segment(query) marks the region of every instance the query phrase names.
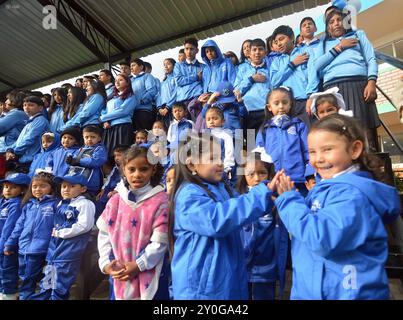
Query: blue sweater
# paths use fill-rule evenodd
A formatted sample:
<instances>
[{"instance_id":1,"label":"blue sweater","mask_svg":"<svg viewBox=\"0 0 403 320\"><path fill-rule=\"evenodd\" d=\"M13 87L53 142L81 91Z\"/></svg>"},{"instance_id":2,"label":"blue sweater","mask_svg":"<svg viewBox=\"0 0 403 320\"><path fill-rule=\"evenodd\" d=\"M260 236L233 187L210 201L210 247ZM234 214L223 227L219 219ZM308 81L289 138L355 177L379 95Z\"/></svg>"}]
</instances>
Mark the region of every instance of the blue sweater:
<instances>
[{"instance_id":1,"label":"blue sweater","mask_svg":"<svg viewBox=\"0 0 403 320\"><path fill-rule=\"evenodd\" d=\"M180 63L176 63L173 71L174 77L176 81L177 87L177 97L176 99L178 102L190 100L201 95L203 92L203 86L202 81L199 81L198 74L200 71L204 72L205 65L197 61L193 65L186 62Z\"/></svg>"},{"instance_id":2,"label":"blue sweater","mask_svg":"<svg viewBox=\"0 0 403 320\"><path fill-rule=\"evenodd\" d=\"M2 255L4 250L4 245L6 241L9 237L14 229L17 221L20 216L22 211L21 202L21 197L17 197L9 199L1 198L0 199L0 255Z\"/></svg>"},{"instance_id":3,"label":"blue sweater","mask_svg":"<svg viewBox=\"0 0 403 320\"><path fill-rule=\"evenodd\" d=\"M29 175L31 179L34 175L36 170L39 169L45 169L46 167L47 160L51 153L55 151L56 149L60 147L60 135L56 133L55 134L55 139L53 143L52 143L46 151L41 145L41 152L35 155L35 156L30 166L30 169L28 175Z\"/></svg>"},{"instance_id":4,"label":"blue sweater","mask_svg":"<svg viewBox=\"0 0 403 320\"><path fill-rule=\"evenodd\" d=\"M64 117L63 119L64 114L62 106L58 105L57 105L55 110L52 114L50 121L50 131L51 131L55 133L59 133L63 130L60 129L64 126Z\"/></svg>"},{"instance_id":5,"label":"blue sweater","mask_svg":"<svg viewBox=\"0 0 403 320\"><path fill-rule=\"evenodd\" d=\"M385 269L385 265L388 255L388 237L383 223L391 223L400 213L400 202L396 189L373 180L368 172L358 172L346 173L332 179L324 180L316 185L309 193L305 200L297 191L289 191L284 193L276 199L275 203L278 209L282 220L292 236L293 284L291 295L291 299L322 299L329 300L338 299L342 300L359 299L389 299L388 281Z\"/></svg>"},{"instance_id":6,"label":"blue sweater","mask_svg":"<svg viewBox=\"0 0 403 320\"><path fill-rule=\"evenodd\" d=\"M266 153L270 155L274 163L275 169L277 172L284 168L287 175L289 175L294 182L301 183L305 181L304 177L306 165L308 162L308 152L307 141L308 129L304 123L298 118L287 118L282 123L280 127L276 126L272 120L265 124L263 130L259 130L256 139L256 146L265 148Z\"/></svg>"},{"instance_id":7,"label":"blue sweater","mask_svg":"<svg viewBox=\"0 0 403 320\"><path fill-rule=\"evenodd\" d=\"M41 146L40 138L45 131L49 131L49 121L44 117L42 113L39 113L29 119L20 134L16 142L7 149L11 151L16 154L19 158L19 163L27 163L31 162L36 154L40 152Z\"/></svg>"},{"instance_id":8,"label":"blue sweater","mask_svg":"<svg viewBox=\"0 0 403 320\"><path fill-rule=\"evenodd\" d=\"M79 127L81 126L80 121L80 117L81 117L80 113L85 105L81 104L80 105L75 115L66 122L60 129L62 131L63 131L68 128L75 127Z\"/></svg>"},{"instance_id":9,"label":"blue sweater","mask_svg":"<svg viewBox=\"0 0 403 320\"><path fill-rule=\"evenodd\" d=\"M176 81L173 75L173 73L167 75L166 79L161 82L161 86L160 91L157 98L157 105L158 109L162 107L166 107L171 110L173 103L175 103L177 98L177 86Z\"/></svg>"},{"instance_id":10,"label":"blue sweater","mask_svg":"<svg viewBox=\"0 0 403 320\"><path fill-rule=\"evenodd\" d=\"M176 239L174 245L174 253L171 267L172 273L172 285L174 299L208 299L212 300L231 299L248 299L247 275L240 233L241 226L256 220L272 207L271 192L264 184L260 184L248 193L232 200L222 183L214 184L206 183L206 187L210 190L216 199L214 201L201 187L194 184L186 183L180 187L175 196L175 210L174 233Z\"/></svg>"},{"instance_id":11,"label":"blue sweater","mask_svg":"<svg viewBox=\"0 0 403 320\"><path fill-rule=\"evenodd\" d=\"M131 123L132 119L133 113L137 105L137 100L135 95L132 95L123 100L120 96L116 96L107 102L106 109L103 110L100 118L101 122L109 122L111 126L122 124Z\"/></svg>"},{"instance_id":12,"label":"blue sweater","mask_svg":"<svg viewBox=\"0 0 403 320\"><path fill-rule=\"evenodd\" d=\"M46 196L40 201L32 197L23 208L22 213L19 218L12 233L6 242L5 245L8 251L16 251L18 247L18 253L22 255L29 254L46 254L51 236L53 227L54 215L56 211L57 199L52 196Z\"/></svg>"},{"instance_id":13,"label":"blue sweater","mask_svg":"<svg viewBox=\"0 0 403 320\"><path fill-rule=\"evenodd\" d=\"M54 176L63 176L67 174L69 170L70 166L65 161L67 156L71 155L74 157L77 155L80 147L78 146L74 146L70 148L66 149L62 146L60 146L50 154L46 160L46 167L52 169L52 172Z\"/></svg>"},{"instance_id":14,"label":"blue sweater","mask_svg":"<svg viewBox=\"0 0 403 320\"><path fill-rule=\"evenodd\" d=\"M113 92L115 88L115 86L111 83L110 83L106 86L105 87L107 97L107 101L108 101L113 98Z\"/></svg>"},{"instance_id":15,"label":"blue sweater","mask_svg":"<svg viewBox=\"0 0 403 320\"><path fill-rule=\"evenodd\" d=\"M257 67L252 66L250 63L246 62L239 66L234 86L236 90L237 89L241 92L245 106L249 112L254 111L262 111L265 109L267 93L271 90L271 86L269 70L266 63L266 60L264 60L264 65ZM262 83L255 83L251 76L258 73L263 74L266 78L266 82Z\"/></svg>"},{"instance_id":16,"label":"blue sweater","mask_svg":"<svg viewBox=\"0 0 403 320\"><path fill-rule=\"evenodd\" d=\"M28 119L28 116L21 110L17 109L13 109L8 112L2 117L0 117L0 153L5 153L7 149L11 146L16 142Z\"/></svg>"},{"instance_id":17,"label":"blue sweater","mask_svg":"<svg viewBox=\"0 0 403 320\"><path fill-rule=\"evenodd\" d=\"M358 30L344 35L343 37L334 39L328 39L325 43L325 49L323 49L323 41L315 48L315 67L321 78L323 78L324 85L340 78L360 76L367 78L369 80L376 80L378 73L378 67L375 56L374 49L372 45L367 38L364 31ZM347 38L359 39L359 43L353 48L346 49L340 53L333 49L343 38L349 39Z\"/></svg>"},{"instance_id":18,"label":"blue sweater","mask_svg":"<svg viewBox=\"0 0 403 320\"><path fill-rule=\"evenodd\" d=\"M133 91L136 97L137 97L138 103L135 110L142 110L153 111L153 103L158 93L158 88L152 75L148 73L143 73L136 76L131 77L131 83Z\"/></svg>"},{"instance_id":19,"label":"blue sweater","mask_svg":"<svg viewBox=\"0 0 403 320\"><path fill-rule=\"evenodd\" d=\"M96 93L90 96L87 101L83 104L82 108L79 108L75 116L67 122L60 130L63 130L69 127L78 126L81 128L91 124L94 125L99 125L99 118L102 110L105 106L105 101L101 94Z\"/></svg>"},{"instance_id":20,"label":"blue sweater","mask_svg":"<svg viewBox=\"0 0 403 320\"><path fill-rule=\"evenodd\" d=\"M211 40L207 40L204 44L201 49L201 56L206 66L203 71L203 75L202 79L203 85L203 92L216 92L219 85L223 82L229 82L233 84L235 81L236 75L235 68L229 58L225 58L222 53L215 41ZM217 55L217 58L212 61L209 60L206 55L206 47L214 47Z\"/></svg>"}]
</instances>

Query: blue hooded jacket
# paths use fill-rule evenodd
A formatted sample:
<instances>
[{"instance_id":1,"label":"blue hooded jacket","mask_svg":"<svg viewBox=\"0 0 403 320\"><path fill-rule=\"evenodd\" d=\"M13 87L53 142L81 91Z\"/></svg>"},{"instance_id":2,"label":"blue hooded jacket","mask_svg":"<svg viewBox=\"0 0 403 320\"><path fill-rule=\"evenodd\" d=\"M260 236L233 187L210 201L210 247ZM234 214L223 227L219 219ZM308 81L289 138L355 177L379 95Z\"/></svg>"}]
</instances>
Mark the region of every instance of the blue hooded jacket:
<instances>
[{"instance_id":1,"label":"blue hooded jacket","mask_svg":"<svg viewBox=\"0 0 403 320\"><path fill-rule=\"evenodd\" d=\"M112 127L116 125L123 124L132 123L132 117L135 109L137 105L137 99L135 95L133 95L126 98L127 99L122 99L118 96L112 98L108 101L105 109L103 110L100 118L101 122L109 122Z\"/></svg>"},{"instance_id":2,"label":"blue hooded jacket","mask_svg":"<svg viewBox=\"0 0 403 320\"><path fill-rule=\"evenodd\" d=\"M205 65L196 60L195 64L190 64L186 62L179 63L181 62L176 63L173 72L174 76L177 86L177 96L176 98L177 102L187 101L199 96L203 93L203 83L198 78L198 74L201 70L204 73Z\"/></svg>"},{"instance_id":3,"label":"blue hooded jacket","mask_svg":"<svg viewBox=\"0 0 403 320\"><path fill-rule=\"evenodd\" d=\"M0 153L5 153L9 147L13 145L17 140L27 121L29 117L23 111L15 108L8 112L2 117L0 117Z\"/></svg>"},{"instance_id":4,"label":"blue hooded jacket","mask_svg":"<svg viewBox=\"0 0 403 320\"><path fill-rule=\"evenodd\" d=\"M158 109L164 106L171 110L173 104L176 102L177 98L177 85L176 81L172 72L172 73L168 74L164 80L161 83L160 91L157 98L157 107Z\"/></svg>"},{"instance_id":5,"label":"blue hooded jacket","mask_svg":"<svg viewBox=\"0 0 403 320\"><path fill-rule=\"evenodd\" d=\"M240 233L241 226L256 220L272 207L271 192L265 184L260 184L248 193L231 199L223 183L212 184L206 183L207 187L216 199L212 199L207 192L198 185L186 183L180 187L175 196L175 210L174 233L175 238L173 259L171 267L172 273L172 285L174 299L208 299L212 300L239 299L248 299L248 292L246 267Z\"/></svg>"},{"instance_id":6,"label":"blue hooded jacket","mask_svg":"<svg viewBox=\"0 0 403 320\"><path fill-rule=\"evenodd\" d=\"M78 146L74 146L70 148L66 149L62 146L60 146L50 154L46 160L46 168L51 168L54 176L65 176L68 172L70 167L66 162L66 157L70 155L74 157L77 155L80 147Z\"/></svg>"},{"instance_id":7,"label":"blue hooded jacket","mask_svg":"<svg viewBox=\"0 0 403 320\"><path fill-rule=\"evenodd\" d=\"M60 129L64 126L64 117L63 119L64 114L62 106L58 105L57 105L55 110L52 114L50 121L50 131L57 133L59 133L63 130Z\"/></svg>"},{"instance_id":8,"label":"blue hooded jacket","mask_svg":"<svg viewBox=\"0 0 403 320\"><path fill-rule=\"evenodd\" d=\"M385 184L373 180L368 172L358 171L353 173L346 173L332 179L324 180L317 184L309 193L305 200L300 193L293 191L288 191L279 196L275 202L283 222L292 236L293 284L291 295L291 299L323 299L328 300L339 299L343 300L358 299L389 299L388 281L385 269L385 265L388 255L388 238L384 223L390 223L400 215L400 202L396 189Z\"/></svg>"},{"instance_id":9,"label":"blue hooded jacket","mask_svg":"<svg viewBox=\"0 0 403 320\"><path fill-rule=\"evenodd\" d=\"M0 255L2 255L4 251L4 244L11 234L22 211L21 202L21 197L9 198L11 199L0 198Z\"/></svg>"},{"instance_id":10,"label":"blue hooded jacket","mask_svg":"<svg viewBox=\"0 0 403 320\"><path fill-rule=\"evenodd\" d=\"M265 59L263 59L263 65L256 67L253 66L248 62L243 63L238 69L234 85L235 89L240 90L245 106L249 112L254 111L261 111L265 109L267 95L271 88L270 75L268 67ZM255 83L252 77L256 73L263 74L266 78L266 82L262 83Z\"/></svg>"},{"instance_id":11,"label":"blue hooded jacket","mask_svg":"<svg viewBox=\"0 0 403 320\"><path fill-rule=\"evenodd\" d=\"M53 227L54 215L56 211L56 207L58 200L52 196L47 195L40 201L32 197L23 208L22 213L19 218L12 233L6 242L5 245L8 251L16 251L18 246L18 251L20 255L31 254L46 254L47 252L50 239Z\"/></svg>"},{"instance_id":12,"label":"blue hooded jacket","mask_svg":"<svg viewBox=\"0 0 403 320\"><path fill-rule=\"evenodd\" d=\"M236 77L235 67L234 66L229 58L224 57L215 41L210 39L205 42L201 49L201 56L203 60L206 65L203 71L203 75L202 79L203 83L203 92L209 92L211 93L216 92L219 85L222 82L228 81L232 84L234 84ZM206 47L214 47L216 52L217 58L212 61L209 60L206 55Z\"/></svg>"},{"instance_id":13,"label":"blue hooded jacket","mask_svg":"<svg viewBox=\"0 0 403 320\"><path fill-rule=\"evenodd\" d=\"M153 104L157 96L158 92L158 88L154 78L151 74L147 73L142 73L138 75L131 78L131 83L133 91L138 101L136 108L136 110L142 110L153 111Z\"/></svg>"},{"instance_id":14,"label":"blue hooded jacket","mask_svg":"<svg viewBox=\"0 0 403 320\"><path fill-rule=\"evenodd\" d=\"M19 156L19 163L26 163L31 162L36 154L40 152L41 147L40 138L43 133L49 130L49 121L44 117L42 113L38 113L27 121L27 123L21 132L16 142L7 149L10 150L18 156Z\"/></svg>"},{"instance_id":15,"label":"blue hooded jacket","mask_svg":"<svg viewBox=\"0 0 403 320\"><path fill-rule=\"evenodd\" d=\"M45 169L46 167L47 160L51 153L55 151L56 149L60 147L60 135L57 133L55 133L55 138L53 143L45 150L42 146L42 135L41 138L41 152L37 154L36 154L31 164L30 169L28 174L31 179L35 174L36 169Z\"/></svg>"},{"instance_id":16,"label":"blue hooded jacket","mask_svg":"<svg viewBox=\"0 0 403 320\"><path fill-rule=\"evenodd\" d=\"M289 175L294 182L299 183L305 182L304 173L305 175L305 169L308 162L308 150L307 141L308 129L304 123L298 118L291 118L287 117L282 123L280 127L276 126L272 119L264 125L263 130L259 130L256 139L256 146L265 148L266 153L270 155L274 164L276 172L285 169L286 174Z\"/></svg>"},{"instance_id":17,"label":"blue hooded jacket","mask_svg":"<svg viewBox=\"0 0 403 320\"><path fill-rule=\"evenodd\" d=\"M315 59L314 63L316 70L326 85L341 78L361 76L366 78L369 80L376 80L378 73L378 66L375 55L374 49L362 29L345 34L343 37L334 39L328 39L325 43L325 50L323 45L323 41L314 49L315 55ZM343 39L358 39L359 43L353 48L346 49L340 53L333 49Z\"/></svg>"}]
</instances>

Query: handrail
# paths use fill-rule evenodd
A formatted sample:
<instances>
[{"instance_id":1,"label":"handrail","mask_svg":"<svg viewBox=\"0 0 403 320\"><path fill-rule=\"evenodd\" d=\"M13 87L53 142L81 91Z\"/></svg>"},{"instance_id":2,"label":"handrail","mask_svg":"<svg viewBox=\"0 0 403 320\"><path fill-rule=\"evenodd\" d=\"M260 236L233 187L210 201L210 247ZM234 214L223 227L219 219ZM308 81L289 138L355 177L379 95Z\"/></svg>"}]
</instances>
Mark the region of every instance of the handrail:
<instances>
[{"instance_id":1,"label":"handrail","mask_svg":"<svg viewBox=\"0 0 403 320\"><path fill-rule=\"evenodd\" d=\"M403 60L391 56L381 52L377 50L375 50L375 54L376 58L385 62L386 62L391 65L402 70L403 70Z\"/></svg>"}]
</instances>

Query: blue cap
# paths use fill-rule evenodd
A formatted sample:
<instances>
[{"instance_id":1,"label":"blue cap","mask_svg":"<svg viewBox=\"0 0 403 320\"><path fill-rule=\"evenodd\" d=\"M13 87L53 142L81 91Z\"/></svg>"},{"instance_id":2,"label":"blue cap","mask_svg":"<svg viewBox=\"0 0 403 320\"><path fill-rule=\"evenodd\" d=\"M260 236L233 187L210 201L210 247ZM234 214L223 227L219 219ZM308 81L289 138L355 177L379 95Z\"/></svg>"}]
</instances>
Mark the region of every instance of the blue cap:
<instances>
[{"instance_id":1,"label":"blue cap","mask_svg":"<svg viewBox=\"0 0 403 320\"><path fill-rule=\"evenodd\" d=\"M54 178L54 181L58 183L62 183L64 181L68 182L72 184L79 184L83 186L87 186L88 182L87 178L83 175L81 174L68 174L64 176L59 176Z\"/></svg>"},{"instance_id":2,"label":"blue cap","mask_svg":"<svg viewBox=\"0 0 403 320\"><path fill-rule=\"evenodd\" d=\"M304 177L306 178L310 176L315 175L316 172L315 171L311 164L308 164L306 167L305 173Z\"/></svg>"},{"instance_id":3,"label":"blue cap","mask_svg":"<svg viewBox=\"0 0 403 320\"><path fill-rule=\"evenodd\" d=\"M31 181L30 177L28 175L21 173L15 173L8 175L5 179L1 180L0 179L0 183L9 182L18 185L29 185Z\"/></svg>"},{"instance_id":4,"label":"blue cap","mask_svg":"<svg viewBox=\"0 0 403 320\"><path fill-rule=\"evenodd\" d=\"M236 98L233 92L235 90L234 89L233 85L229 82L223 82L219 84L216 91L219 92L220 92L220 96L218 97L216 102L219 103L228 103L235 102L236 100Z\"/></svg>"}]
</instances>

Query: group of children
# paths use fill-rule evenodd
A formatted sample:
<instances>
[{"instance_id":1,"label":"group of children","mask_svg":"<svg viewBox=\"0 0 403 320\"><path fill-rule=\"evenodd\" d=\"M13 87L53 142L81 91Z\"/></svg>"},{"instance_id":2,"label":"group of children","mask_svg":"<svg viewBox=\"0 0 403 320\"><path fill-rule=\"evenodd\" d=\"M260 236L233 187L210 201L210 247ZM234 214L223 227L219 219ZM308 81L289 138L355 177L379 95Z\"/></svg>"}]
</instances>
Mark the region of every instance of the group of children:
<instances>
[{"instance_id":1,"label":"group of children","mask_svg":"<svg viewBox=\"0 0 403 320\"><path fill-rule=\"evenodd\" d=\"M243 42L240 64L222 54L217 44L210 39L200 48L204 64L196 60L198 45L196 38L185 39L182 62L169 59L164 60L166 77L161 83L151 75L146 63L138 58L122 66L116 80L108 70L101 70L99 80L87 78L81 87L54 90L51 106L46 107L42 99L16 90L8 95L0 122L0 153L5 155L0 163L8 172L2 182L3 196L0 201L0 299L67 299L79 271L81 259L93 228L98 230L99 269L110 278L113 299L275 299L277 280L283 293L286 268L292 263L293 273L291 299L386 299L390 296L384 267L387 257L387 236L384 225L400 216L397 190L384 184L379 160L369 152L377 148L371 129L378 127L374 92L377 70L372 47L362 31L344 30L344 13L332 5L326 12L326 37L315 39L316 26L311 17L301 20L302 42L295 46L292 28L279 26L265 44L260 38ZM256 144L253 138L243 139L248 129L256 129ZM244 150L244 143L253 144L254 150Z\"/></svg>"}]
</instances>

